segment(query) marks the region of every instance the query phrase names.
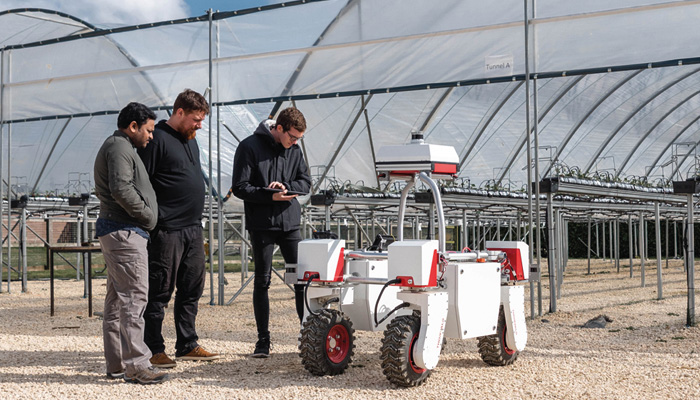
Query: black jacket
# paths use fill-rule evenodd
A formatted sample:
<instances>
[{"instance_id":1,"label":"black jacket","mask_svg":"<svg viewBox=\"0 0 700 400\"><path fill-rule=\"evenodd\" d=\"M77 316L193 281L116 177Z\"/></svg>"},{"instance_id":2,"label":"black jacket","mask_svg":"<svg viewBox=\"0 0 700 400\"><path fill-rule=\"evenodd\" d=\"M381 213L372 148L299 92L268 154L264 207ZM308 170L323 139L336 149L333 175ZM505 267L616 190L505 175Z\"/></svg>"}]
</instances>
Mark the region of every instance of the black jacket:
<instances>
[{"instance_id":1,"label":"black jacket","mask_svg":"<svg viewBox=\"0 0 700 400\"><path fill-rule=\"evenodd\" d=\"M296 198L290 201L272 201L272 192L264 190L272 181L282 182L288 190L304 192L310 192L311 180L300 147L296 144L288 149L276 142L270 131L270 127L275 121L268 120L261 122L254 134L241 141L235 153L232 186L233 194L244 201L246 224L246 229L250 231L259 230L274 230L289 231L299 229L301 216L300 206Z\"/></svg>"},{"instance_id":2,"label":"black jacket","mask_svg":"<svg viewBox=\"0 0 700 400\"><path fill-rule=\"evenodd\" d=\"M145 148L138 151L157 196L158 206L158 218L157 227L161 229L180 229L190 226L200 224L204 207L205 186L200 164L199 151L196 139L185 140L182 135L167 124L165 120L161 120L156 126L153 135L153 139Z\"/></svg>"}]
</instances>

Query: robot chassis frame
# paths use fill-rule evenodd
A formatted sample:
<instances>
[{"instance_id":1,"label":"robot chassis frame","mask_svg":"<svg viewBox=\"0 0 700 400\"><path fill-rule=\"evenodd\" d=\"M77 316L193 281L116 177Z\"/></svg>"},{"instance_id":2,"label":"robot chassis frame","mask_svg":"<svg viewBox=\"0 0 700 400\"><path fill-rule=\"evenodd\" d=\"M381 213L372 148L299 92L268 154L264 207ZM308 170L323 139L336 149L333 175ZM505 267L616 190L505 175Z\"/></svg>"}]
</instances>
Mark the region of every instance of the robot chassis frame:
<instances>
[{"instance_id":1,"label":"robot chassis frame","mask_svg":"<svg viewBox=\"0 0 700 400\"><path fill-rule=\"evenodd\" d=\"M512 364L524 348L527 340L524 306L524 284L527 280L529 262L527 245L521 242L486 242L487 251L445 252L445 223L439 187L427 172L416 172L399 178L410 179L402 192L399 209L399 221L403 221L408 193L418 178L431 188L438 215L439 240L403 240L403 231L399 229L398 240L383 248L380 237L376 247L363 251L345 251L345 241L337 239L311 239L300 242L298 264L287 264L286 280L290 283L306 283L304 321L301 328L299 346L303 366L311 373L319 376L341 374L347 369L354 355L355 330L384 331L381 348L382 372L391 383L405 387L417 386L424 383L438 363L445 337L461 339L477 338L479 355L488 365L501 366Z\"/></svg>"}]
</instances>

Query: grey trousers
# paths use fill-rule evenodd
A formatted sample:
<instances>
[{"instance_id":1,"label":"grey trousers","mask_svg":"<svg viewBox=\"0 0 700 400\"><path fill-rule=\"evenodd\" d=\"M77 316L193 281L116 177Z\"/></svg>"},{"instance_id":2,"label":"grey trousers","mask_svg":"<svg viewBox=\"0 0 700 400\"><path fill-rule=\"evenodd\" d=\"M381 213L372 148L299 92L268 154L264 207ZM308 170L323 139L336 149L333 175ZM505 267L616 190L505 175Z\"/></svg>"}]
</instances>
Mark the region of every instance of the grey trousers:
<instances>
[{"instance_id":1,"label":"grey trousers","mask_svg":"<svg viewBox=\"0 0 700 400\"><path fill-rule=\"evenodd\" d=\"M107 268L107 290L104 304L103 337L107 372L116 372L124 369L128 375L133 375L139 370L150 367L151 352L144 342L144 321L143 316L148 299L148 266L147 239L132 231L126 230L119 230L98 238L99 239Z\"/></svg>"}]
</instances>

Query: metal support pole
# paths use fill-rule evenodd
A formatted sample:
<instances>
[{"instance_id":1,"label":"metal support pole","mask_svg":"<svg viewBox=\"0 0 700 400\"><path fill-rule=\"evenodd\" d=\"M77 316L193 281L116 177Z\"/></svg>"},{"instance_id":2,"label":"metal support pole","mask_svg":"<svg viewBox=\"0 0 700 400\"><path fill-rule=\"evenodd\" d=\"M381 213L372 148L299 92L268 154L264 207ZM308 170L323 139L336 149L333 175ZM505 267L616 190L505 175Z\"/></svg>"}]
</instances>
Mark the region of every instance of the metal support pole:
<instances>
[{"instance_id":1,"label":"metal support pole","mask_svg":"<svg viewBox=\"0 0 700 400\"><path fill-rule=\"evenodd\" d=\"M76 245L79 246L81 245L81 221L80 216L78 213L76 216L75 231L76 229ZM76 252L76 280L80 282L81 274L81 262L82 254ZM87 280L84 285L85 287L83 299L87 297Z\"/></svg>"},{"instance_id":2,"label":"metal support pole","mask_svg":"<svg viewBox=\"0 0 700 400\"><path fill-rule=\"evenodd\" d=\"M8 142L7 179L7 189L8 187L7 196L7 225L8 229L7 244L7 265L8 269L7 280L7 293L11 292L10 284L11 284L11 245L12 236L11 213L11 199L12 195L11 180L11 133L11 125L8 125Z\"/></svg>"},{"instance_id":3,"label":"metal support pole","mask_svg":"<svg viewBox=\"0 0 700 400\"><path fill-rule=\"evenodd\" d=\"M218 296L217 301L219 305L225 305L225 282L226 284L225 271L226 241L224 221L224 191L227 191L222 185L223 178L221 172L221 156L222 152L221 139L221 125L220 106L217 106L216 142L217 154L217 186L218 190L217 203L218 239L217 244L219 256L218 263ZM212 103L214 89L216 91L218 100L219 83L218 68L217 71L216 89L213 88L214 81L213 76L213 64L210 67L210 106ZM220 57L220 31L218 21L215 26L212 21L209 26L213 25L216 29L216 57ZM210 13L209 18L213 20L213 13Z\"/></svg>"},{"instance_id":4,"label":"metal support pole","mask_svg":"<svg viewBox=\"0 0 700 400\"><path fill-rule=\"evenodd\" d=\"M632 214L628 215L628 230L629 252L629 258L630 278L634 277L633 276L633 235L632 218Z\"/></svg>"},{"instance_id":5,"label":"metal support pole","mask_svg":"<svg viewBox=\"0 0 700 400\"><path fill-rule=\"evenodd\" d=\"M478 213L477 212L476 225L475 245L473 249L476 252L479 248L480 243L481 241L481 229L480 214Z\"/></svg>"},{"instance_id":6,"label":"metal support pole","mask_svg":"<svg viewBox=\"0 0 700 400\"><path fill-rule=\"evenodd\" d=\"M687 227L688 225L687 234L687 253L686 262L688 294L687 309L687 326L695 326L695 299L694 276L694 232L693 209L693 194L687 194Z\"/></svg>"},{"instance_id":7,"label":"metal support pole","mask_svg":"<svg viewBox=\"0 0 700 400\"><path fill-rule=\"evenodd\" d=\"M654 202L655 210L655 222L656 244L657 273L657 299L662 299L663 297L662 273L661 268L661 228L660 217L659 202Z\"/></svg>"},{"instance_id":8,"label":"metal support pole","mask_svg":"<svg viewBox=\"0 0 700 400\"><path fill-rule=\"evenodd\" d=\"M561 214L561 209L557 209L555 212L555 222L554 226L555 232L555 237L557 253L556 259L557 261L557 299L561 299L561 288L563 281L563 274L564 270L563 265L563 243L562 238L563 230Z\"/></svg>"},{"instance_id":9,"label":"metal support pole","mask_svg":"<svg viewBox=\"0 0 700 400\"><path fill-rule=\"evenodd\" d=\"M461 248L460 250L466 248L464 247L468 247L468 226L467 213L466 209L462 209L462 232L463 232L461 244Z\"/></svg>"},{"instance_id":10,"label":"metal support pole","mask_svg":"<svg viewBox=\"0 0 700 400\"><path fill-rule=\"evenodd\" d=\"M5 52L0 49L0 218L2 217L4 210L4 205L2 201L4 192L4 186L2 183L2 171L3 151L4 129L5 125L4 112L4 85L5 76L4 78L5 67L4 69L5 61ZM3 292L2 286L3 280L3 251L1 243L4 236L2 224L0 222L0 293ZM10 268L8 262L8 277L10 273ZM10 191L8 189L8 194L7 199L10 199L9 195ZM8 209L10 205L8 200Z\"/></svg>"},{"instance_id":11,"label":"metal support pole","mask_svg":"<svg viewBox=\"0 0 700 400\"><path fill-rule=\"evenodd\" d=\"M213 165L212 160L213 148L212 144L213 140L212 112L211 108L208 117L208 172L207 176L208 184L208 228L209 252L208 256L209 264L210 286L210 305L215 305L213 275L214 268L213 264L214 254L214 239L213 198L214 194L213 179ZM208 37L208 85L207 89L210 106L212 103L212 85L213 59L212 48L213 20L213 11L211 8L207 11L209 24ZM221 224L221 220L218 220L219 224Z\"/></svg>"},{"instance_id":12,"label":"metal support pole","mask_svg":"<svg viewBox=\"0 0 700 400\"><path fill-rule=\"evenodd\" d=\"M674 235L674 257L677 258L678 258L678 249L677 242L678 244L677 229L677 221L674 221L673 223Z\"/></svg>"},{"instance_id":13,"label":"metal support pole","mask_svg":"<svg viewBox=\"0 0 700 400\"><path fill-rule=\"evenodd\" d=\"M27 292L27 252L26 233L27 223L26 216L27 212L25 208L21 208L21 230L20 234L21 246L22 268L21 286L21 290L23 293Z\"/></svg>"},{"instance_id":14,"label":"metal support pole","mask_svg":"<svg viewBox=\"0 0 700 400\"><path fill-rule=\"evenodd\" d=\"M556 301L557 297L556 292L556 248L556 233L554 227L554 217L552 193L547 193L547 228L549 233L548 238L549 246L548 261L550 292L550 305L549 312L557 312Z\"/></svg>"},{"instance_id":15,"label":"metal support pole","mask_svg":"<svg viewBox=\"0 0 700 400\"><path fill-rule=\"evenodd\" d=\"M249 249L247 244L247 232L245 220L245 216L241 214L241 235L242 241L240 249L241 261L241 284L243 284L248 277L249 273L248 251Z\"/></svg>"},{"instance_id":16,"label":"metal support pole","mask_svg":"<svg viewBox=\"0 0 700 400\"><path fill-rule=\"evenodd\" d=\"M591 270L591 225L592 223L590 215L588 218L587 240L587 274L589 274L590 276Z\"/></svg>"},{"instance_id":17,"label":"metal support pole","mask_svg":"<svg viewBox=\"0 0 700 400\"><path fill-rule=\"evenodd\" d=\"M615 252L615 260L616 269L619 274L620 271L620 222L618 217L615 217Z\"/></svg>"},{"instance_id":18,"label":"metal support pole","mask_svg":"<svg viewBox=\"0 0 700 400\"><path fill-rule=\"evenodd\" d=\"M641 266L641 286L645 288L645 256L646 258L645 249L645 233L644 224L645 226L644 216L641 211L639 214L639 230L638 228L639 234L639 251Z\"/></svg>"},{"instance_id":19,"label":"metal support pole","mask_svg":"<svg viewBox=\"0 0 700 400\"><path fill-rule=\"evenodd\" d=\"M565 269L567 265L568 267L569 253L569 221L563 216L562 216L564 228L564 238L563 236L564 244L564 250L565 248L564 257L564 267Z\"/></svg>"},{"instance_id":20,"label":"metal support pole","mask_svg":"<svg viewBox=\"0 0 700 400\"><path fill-rule=\"evenodd\" d=\"M666 216L665 221L665 252L666 268L670 267L669 266L669 220Z\"/></svg>"},{"instance_id":21,"label":"metal support pole","mask_svg":"<svg viewBox=\"0 0 700 400\"><path fill-rule=\"evenodd\" d=\"M600 224L601 228L601 232L602 252L602 260L605 261L606 259L606 239L605 235L606 231L605 227L606 223L603 220Z\"/></svg>"},{"instance_id":22,"label":"metal support pole","mask_svg":"<svg viewBox=\"0 0 700 400\"><path fill-rule=\"evenodd\" d=\"M596 252L597 258L600 258L600 242L599 227L597 221L595 224L595 228L596 246Z\"/></svg>"}]
</instances>

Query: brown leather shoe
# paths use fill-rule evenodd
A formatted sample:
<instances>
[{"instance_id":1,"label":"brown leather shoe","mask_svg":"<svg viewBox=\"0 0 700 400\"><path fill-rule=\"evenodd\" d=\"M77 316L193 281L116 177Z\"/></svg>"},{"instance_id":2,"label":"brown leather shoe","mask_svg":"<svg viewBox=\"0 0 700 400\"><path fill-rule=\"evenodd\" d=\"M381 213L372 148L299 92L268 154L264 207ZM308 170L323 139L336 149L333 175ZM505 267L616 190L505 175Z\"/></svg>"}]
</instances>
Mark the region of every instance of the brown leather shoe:
<instances>
[{"instance_id":1,"label":"brown leather shoe","mask_svg":"<svg viewBox=\"0 0 700 400\"><path fill-rule=\"evenodd\" d=\"M220 354L208 352L201 346L197 346L188 353L180 356L176 356L176 360L184 360L205 361L209 361L218 359L222 356Z\"/></svg>"},{"instance_id":2,"label":"brown leather shoe","mask_svg":"<svg viewBox=\"0 0 700 400\"><path fill-rule=\"evenodd\" d=\"M162 353L158 353L154 355L150 358L150 363L154 366L160 368L172 368L176 366L176 362L170 358L163 352Z\"/></svg>"}]
</instances>

